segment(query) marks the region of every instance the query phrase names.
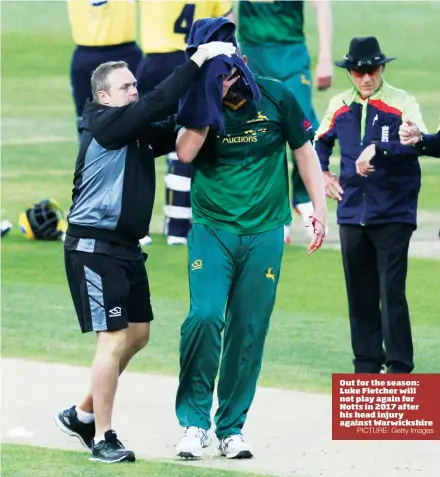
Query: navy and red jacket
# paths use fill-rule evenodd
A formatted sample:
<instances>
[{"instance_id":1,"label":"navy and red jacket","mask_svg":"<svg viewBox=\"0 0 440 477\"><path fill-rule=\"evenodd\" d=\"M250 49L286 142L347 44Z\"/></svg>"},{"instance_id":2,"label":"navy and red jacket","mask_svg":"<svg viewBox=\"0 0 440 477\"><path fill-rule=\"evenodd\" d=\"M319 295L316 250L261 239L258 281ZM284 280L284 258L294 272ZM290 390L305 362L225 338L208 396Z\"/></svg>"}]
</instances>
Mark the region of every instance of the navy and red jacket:
<instances>
[{"instance_id":1,"label":"navy and red jacket","mask_svg":"<svg viewBox=\"0 0 440 477\"><path fill-rule=\"evenodd\" d=\"M402 116L406 116L417 124L424 133L426 130L418 104L412 95L383 82L379 90L367 99L363 99L356 90L348 90L334 97L330 102L326 115L316 133L315 146L323 171L328 171L330 160L336 139L339 143L341 156L340 161L340 184L344 191L337 208L337 224L375 225L392 222L410 223L416 227L418 198L421 185L421 174L419 158L423 153L413 146L405 146L400 143L398 131L402 121ZM372 161L375 171L366 178L356 174L356 161L364 149L374 143L376 144L376 154Z\"/></svg>"}]
</instances>

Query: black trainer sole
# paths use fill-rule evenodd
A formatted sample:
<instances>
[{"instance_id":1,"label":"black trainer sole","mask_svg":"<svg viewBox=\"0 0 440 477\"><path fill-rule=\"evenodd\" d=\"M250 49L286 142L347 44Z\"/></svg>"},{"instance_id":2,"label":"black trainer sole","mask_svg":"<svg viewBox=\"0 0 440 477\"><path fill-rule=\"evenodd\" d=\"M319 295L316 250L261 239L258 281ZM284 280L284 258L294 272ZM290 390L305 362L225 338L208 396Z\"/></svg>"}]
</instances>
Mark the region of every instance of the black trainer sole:
<instances>
[{"instance_id":1,"label":"black trainer sole","mask_svg":"<svg viewBox=\"0 0 440 477\"><path fill-rule=\"evenodd\" d=\"M86 449L91 450L91 447L87 445L83 438L82 439L81 435L70 429L66 426L64 424L59 418L57 414L54 419L57 426L60 430L70 436L78 438L80 442Z\"/></svg>"},{"instance_id":2,"label":"black trainer sole","mask_svg":"<svg viewBox=\"0 0 440 477\"><path fill-rule=\"evenodd\" d=\"M102 458L96 457L91 457L90 456L89 461L109 464L118 463L128 463L135 462L135 456L123 456L118 459L114 460L107 460Z\"/></svg>"},{"instance_id":3,"label":"black trainer sole","mask_svg":"<svg viewBox=\"0 0 440 477\"><path fill-rule=\"evenodd\" d=\"M232 457L225 456L229 459L249 459L253 458L253 456L252 452L248 450L243 450L245 451L241 451L236 455Z\"/></svg>"},{"instance_id":4,"label":"black trainer sole","mask_svg":"<svg viewBox=\"0 0 440 477\"><path fill-rule=\"evenodd\" d=\"M177 456L185 459L194 460L200 460L202 456L194 456L192 453L188 452L180 452Z\"/></svg>"}]
</instances>

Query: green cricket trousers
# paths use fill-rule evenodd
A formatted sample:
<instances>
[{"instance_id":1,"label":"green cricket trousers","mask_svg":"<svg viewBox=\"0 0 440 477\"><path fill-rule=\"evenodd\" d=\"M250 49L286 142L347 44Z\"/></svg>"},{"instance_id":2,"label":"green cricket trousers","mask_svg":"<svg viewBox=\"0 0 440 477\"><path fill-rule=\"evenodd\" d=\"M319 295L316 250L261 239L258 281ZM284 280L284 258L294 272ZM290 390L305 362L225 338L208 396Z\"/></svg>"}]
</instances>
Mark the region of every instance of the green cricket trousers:
<instances>
[{"instance_id":1,"label":"green cricket trousers","mask_svg":"<svg viewBox=\"0 0 440 477\"><path fill-rule=\"evenodd\" d=\"M219 439L235 434L240 434L255 394L258 377L260 372L265 341L275 300L283 252L283 226L257 235L239 235L197 223L192 228L189 237L189 264L190 311L181 328L179 385L176 400L176 414L182 427L196 426L208 430L211 426L210 414L216 377L218 372L223 338L223 351L217 392L219 404L215 417L216 434Z\"/></svg>"}]
</instances>

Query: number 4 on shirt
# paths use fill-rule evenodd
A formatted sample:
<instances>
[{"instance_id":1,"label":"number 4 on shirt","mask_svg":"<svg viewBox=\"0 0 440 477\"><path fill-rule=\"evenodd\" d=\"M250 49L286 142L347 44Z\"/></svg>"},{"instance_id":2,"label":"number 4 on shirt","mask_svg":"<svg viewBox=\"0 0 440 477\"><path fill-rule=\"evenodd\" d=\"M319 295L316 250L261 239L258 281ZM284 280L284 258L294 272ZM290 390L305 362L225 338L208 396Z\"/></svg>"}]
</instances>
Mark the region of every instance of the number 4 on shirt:
<instances>
[{"instance_id":1,"label":"number 4 on shirt","mask_svg":"<svg viewBox=\"0 0 440 477\"><path fill-rule=\"evenodd\" d=\"M192 26L194 20L195 10L195 4L185 4L179 16L176 20L174 24L174 33L185 34L185 42L186 42Z\"/></svg>"}]
</instances>

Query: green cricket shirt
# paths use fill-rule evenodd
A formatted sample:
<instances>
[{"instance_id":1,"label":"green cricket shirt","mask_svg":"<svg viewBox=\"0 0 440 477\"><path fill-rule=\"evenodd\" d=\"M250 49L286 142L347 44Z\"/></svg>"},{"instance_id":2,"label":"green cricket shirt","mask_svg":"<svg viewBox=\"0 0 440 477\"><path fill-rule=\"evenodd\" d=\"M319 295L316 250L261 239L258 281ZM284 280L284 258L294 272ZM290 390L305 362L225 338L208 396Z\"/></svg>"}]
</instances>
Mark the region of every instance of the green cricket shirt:
<instances>
[{"instance_id":1,"label":"green cricket shirt","mask_svg":"<svg viewBox=\"0 0 440 477\"><path fill-rule=\"evenodd\" d=\"M225 105L223 109L226 131L226 137L217 136L215 146L215 156L210 160L197 157L193 163L194 167L191 189L191 199L193 222L207 225L241 235L255 234L271 230L291 222L291 212L289 200L289 186L286 147L286 142L294 150L300 148L313 137L312 126L305 116L292 93L280 81L255 76L262 98L259 103L247 102L235 110Z\"/></svg>"},{"instance_id":2,"label":"green cricket shirt","mask_svg":"<svg viewBox=\"0 0 440 477\"><path fill-rule=\"evenodd\" d=\"M238 14L239 30L238 28L239 41L261 44L268 43L301 43L305 41L304 26L303 1L255 1L243 0L238 2Z\"/></svg>"}]
</instances>

